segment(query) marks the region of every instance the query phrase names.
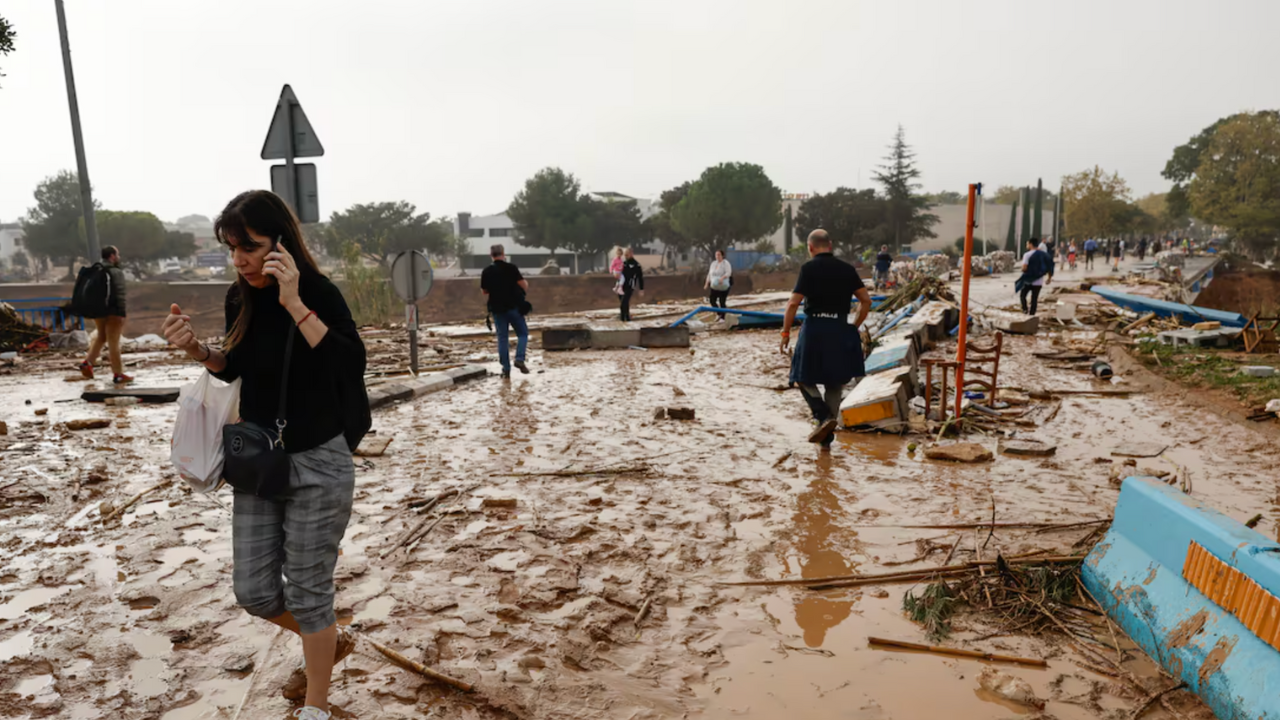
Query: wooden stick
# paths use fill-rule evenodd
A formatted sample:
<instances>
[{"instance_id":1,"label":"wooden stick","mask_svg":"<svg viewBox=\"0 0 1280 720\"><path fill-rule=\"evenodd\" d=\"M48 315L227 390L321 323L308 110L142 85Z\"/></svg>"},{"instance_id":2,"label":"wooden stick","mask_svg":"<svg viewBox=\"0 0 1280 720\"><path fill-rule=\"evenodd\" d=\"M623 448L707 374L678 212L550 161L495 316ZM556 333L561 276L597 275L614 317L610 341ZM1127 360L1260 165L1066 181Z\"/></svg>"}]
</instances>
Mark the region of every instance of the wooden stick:
<instances>
[{"instance_id":1,"label":"wooden stick","mask_svg":"<svg viewBox=\"0 0 1280 720\"><path fill-rule=\"evenodd\" d=\"M472 685L463 681L452 678L429 668L422 664L412 660L393 650L369 638L362 638L394 664L404 669L418 674L429 679L447 684L465 692L470 692L474 689Z\"/></svg>"},{"instance_id":2,"label":"wooden stick","mask_svg":"<svg viewBox=\"0 0 1280 720\"><path fill-rule=\"evenodd\" d=\"M849 582L857 584L873 584L877 582L910 581L925 579L932 576L974 573L980 567L996 566L996 561L983 561L926 569L876 574L834 576L772 580L725 582L715 583L720 586L771 586L816 585L837 582ZM1010 565L1054 564L1080 562L1085 558L1082 554L1074 556L1053 556L1018 559L1006 558L1006 562Z\"/></svg>"},{"instance_id":3,"label":"wooden stick","mask_svg":"<svg viewBox=\"0 0 1280 720\"><path fill-rule=\"evenodd\" d=\"M894 640L872 637L868 638L870 644L953 656L971 658L999 662L1006 662L1038 667L1047 667L1048 663L1042 659L1026 658L937 646L933 646Z\"/></svg>"},{"instance_id":4,"label":"wooden stick","mask_svg":"<svg viewBox=\"0 0 1280 720\"><path fill-rule=\"evenodd\" d=\"M893 525L855 526L856 527L897 528L916 529L955 529L962 530L983 529L992 527L999 528L1022 529L1059 529L1072 528L1111 522L1112 518L1102 519L1072 523L1045 523L993 522L953 524L911 525Z\"/></svg>"},{"instance_id":5,"label":"wooden stick","mask_svg":"<svg viewBox=\"0 0 1280 720\"><path fill-rule=\"evenodd\" d=\"M121 515L139 501L143 497L150 493L168 486L173 482L172 477L139 493L133 497L122 506L113 510L107 515L102 518L102 522L105 523Z\"/></svg>"},{"instance_id":6,"label":"wooden stick","mask_svg":"<svg viewBox=\"0 0 1280 720\"><path fill-rule=\"evenodd\" d=\"M1150 695L1143 704L1135 709L1129 716L1129 720L1135 720L1143 714L1145 710L1168 693L1187 687L1185 682L1178 682L1178 683L1157 693Z\"/></svg>"},{"instance_id":7,"label":"wooden stick","mask_svg":"<svg viewBox=\"0 0 1280 720\"><path fill-rule=\"evenodd\" d=\"M399 540L390 548L382 553L380 558L384 559L392 553L409 542L432 518L429 516L424 518L409 531L403 534ZM426 503L419 512L421 514L426 514L436 506L441 500L461 491L455 488L446 490L439 493Z\"/></svg>"}]
</instances>

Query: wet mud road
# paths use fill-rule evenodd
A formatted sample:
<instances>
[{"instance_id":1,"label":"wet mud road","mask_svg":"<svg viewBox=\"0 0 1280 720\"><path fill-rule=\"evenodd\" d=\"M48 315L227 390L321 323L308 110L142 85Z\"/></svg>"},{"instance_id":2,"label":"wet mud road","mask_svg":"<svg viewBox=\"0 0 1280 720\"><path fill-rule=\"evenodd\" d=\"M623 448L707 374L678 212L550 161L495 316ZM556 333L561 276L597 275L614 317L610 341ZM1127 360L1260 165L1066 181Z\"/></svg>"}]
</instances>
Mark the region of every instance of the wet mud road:
<instances>
[{"instance_id":1,"label":"wet mud road","mask_svg":"<svg viewBox=\"0 0 1280 720\"><path fill-rule=\"evenodd\" d=\"M786 389L786 358L778 354L773 332L702 334L690 350L533 352L534 375L479 380L374 414L376 435L394 437L384 457L358 458L356 505L337 570L339 616L366 636L478 687L470 696L423 680L384 662L368 645L336 668L332 698L340 718L1007 718L1033 713L979 689L980 662L868 648L868 634L923 643L923 632L900 611L905 584L816 592L801 588L721 586L717 582L821 576L929 567L942 561L939 553L920 560L924 541L956 548L955 561L971 560L985 532L915 529L900 526L989 521L994 503L999 521L1067 522L1109 517L1116 497L1109 451L1124 442L1159 442L1170 449L1138 466L1192 471L1193 492L1239 520L1276 509L1275 450L1259 436L1162 396L1068 397L1050 424L1031 433L1059 445L1051 459L1002 456L983 466L955 466L925 460L897 436L841 433L830 455L803 442L810 427L798 392ZM84 387L54 369L0 376L0 416L10 425L0 449L0 718L284 718L291 708L278 689L300 660L300 643L236 609L231 589L228 500L192 495L177 481L148 495L113 522L101 522L99 502L117 504L170 477L168 441L175 406L110 407L71 402ZM988 651L1048 658L1048 670L1000 667L1030 682L1055 718L1123 717L1134 703L1110 691L1112 679L1078 668L1069 649L1016 634L975 643ZM1030 352L1050 349L1049 338L1007 338L1002 386L1090 388L1086 374L1045 367ZM1068 551L1090 528L1046 533L997 531L985 552ZM190 367L154 363L137 374L150 386L192 380ZM397 539L439 513L442 519L420 542L395 550ZM87 417L112 419L111 428L71 432L61 423ZM693 407L693 421L653 420L655 407ZM468 491L423 515L423 501L449 488ZM955 643L999 630L959 623ZM1128 665L1140 677L1155 676L1146 660Z\"/></svg>"}]
</instances>

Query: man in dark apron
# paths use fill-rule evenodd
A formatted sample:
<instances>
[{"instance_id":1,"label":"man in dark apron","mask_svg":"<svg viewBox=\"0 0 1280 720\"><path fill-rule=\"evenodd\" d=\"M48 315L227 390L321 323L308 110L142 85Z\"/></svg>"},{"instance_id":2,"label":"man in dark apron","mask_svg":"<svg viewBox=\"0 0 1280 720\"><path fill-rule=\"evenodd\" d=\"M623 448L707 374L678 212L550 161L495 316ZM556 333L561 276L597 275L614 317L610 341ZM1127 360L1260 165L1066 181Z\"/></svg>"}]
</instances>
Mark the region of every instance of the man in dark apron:
<instances>
[{"instance_id":1,"label":"man in dark apron","mask_svg":"<svg viewBox=\"0 0 1280 720\"><path fill-rule=\"evenodd\" d=\"M812 231L808 238L808 250L812 259L803 265L784 317L780 351L789 353L790 331L801 303L805 303L805 317L791 362L790 381L799 385L818 425L808 440L829 448L837 427L844 386L854 379L865 375L864 360L860 329L870 310L871 298L854 266L834 257L830 238L825 230ZM850 324L848 317L854 296L859 300L856 320Z\"/></svg>"}]
</instances>

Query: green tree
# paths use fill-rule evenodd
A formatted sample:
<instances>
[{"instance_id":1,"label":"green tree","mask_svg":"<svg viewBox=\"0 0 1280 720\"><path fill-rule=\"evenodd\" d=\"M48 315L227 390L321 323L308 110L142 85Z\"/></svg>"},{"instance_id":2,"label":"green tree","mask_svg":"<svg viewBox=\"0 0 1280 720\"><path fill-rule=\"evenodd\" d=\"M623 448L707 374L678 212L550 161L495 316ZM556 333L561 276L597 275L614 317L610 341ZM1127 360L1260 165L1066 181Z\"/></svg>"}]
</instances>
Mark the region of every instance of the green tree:
<instances>
[{"instance_id":1,"label":"green tree","mask_svg":"<svg viewBox=\"0 0 1280 720\"><path fill-rule=\"evenodd\" d=\"M29 268L30 262L27 254L23 251L19 250L12 257L11 261L14 267Z\"/></svg>"},{"instance_id":2,"label":"green tree","mask_svg":"<svg viewBox=\"0 0 1280 720\"><path fill-rule=\"evenodd\" d=\"M162 258L173 258L184 259L195 255L197 247L195 237L193 233L173 230L166 232Z\"/></svg>"},{"instance_id":3,"label":"green tree","mask_svg":"<svg viewBox=\"0 0 1280 720\"><path fill-rule=\"evenodd\" d=\"M723 163L706 169L671 212L672 226L681 234L690 239L692 246L710 257L716 249L723 249L735 243L748 245L776 231L782 224L781 193L759 165L747 163Z\"/></svg>"},{"instance_id":4,"label":"green tree","mask_svg":"<svg viewBox=\"0 0 1280 720\"><path fill-rule=\"evenodd\" d=\"M886 164L879 167L872 177L884 186L884 195L887 201L886 213L889 235L897 249L918 239L937 237L931 228L940 220L937 216L927 212L931 206L928 200L916 192L921 186L917 181L922 176L915 164L915 154L906 142L904 128L899 125L893 141L889 147L891 153L885 157Z\"/></svg>"},{"instance_id":5,"label":"green tree","mask_svg":"<svg viewBox=\"0 0 1280 720\"><path fill-rule=\"evenodd\" d=\"M1099 167L1063 177L1061 193L1066 207L1066 232L1073 237L1105 237L1123 232L1130 201L1130 191L1124 180L1116 173L1108 174Z\"/></svg>"},{"instance_id":6,"label":"green tree","mask_svg":"<svg viewBox=\"0 0 1280 720\"><path fill-rule=\"evenodd\" d=\"M1016 194L1012 201L1008 232L1004 249L1006 251L1017 253L1019 250L1016 236L1017 232L1016 226L1017 222L1018 200Z\"/></svg>"},{"instance_id":7,"label":"green tree","mask_svg":"<svg viewBox=\"0 0 1280 720\"><path fill-rule=\"evenodd\" d=\"M1174 183L1167 196L1168 214L1171 218L1178 219L1188 216L1191 211L1191 202L1188 192L1190 183L1195 176L1202 159L1218 129L1227 123L1243 115L1243 112L1220 119L1194 136L1186 143L1175 148L1161 175Z\"/></svg>"},{"instance_id":8,"label":"green tree","mask_svg":"<svg viewBox=\"0 0 1280 720\"><path fill-rule=\"evenodd\" d=\"M343 294L357 326L382 324L392 315L393 309L402 304L397 297L385 273L371 267L366 266L364 261L367 254L354 242L347 242L338 252L341 259L345 286Z\"/></svg>"},{"instance_id":9,"label":"green tree","mask_svg":"<svg viewBox=\"0 0 1280 720\"><path fill-rule=\"evenodd\" d=\"M641 220L636 201L628 200L596 199L585 195L580 201L581 211L578 220L569 236L566 247L579 254L590 255L607 251L615 247L631 247L642 243L649 234Z\"/></svg>"},{"instance_id":10,"label":"green tree","mask_svg":"<svg viewBox=\"0 0 1280 720\"><path fill-rule=\"evenodd\" d=\"M14 44L17 34L12 25L8 20L0 15L0 56L8 56L14 49ZM0 71L0 77L4 77L4 73Z\"/></svg>"},{"instance_id":11,"label":"green tree","mask_svg":"<svg viewBox=\"0 0 1280 720\"><path fill-rule=\"evenodd\" d=\"M1195 217L1207 222L1228 227L1245 252L1255 259L1268 259L1276 255L1280 233L1280 113L1268 111L1239 115L1222 124L1214 133L1189 185L1188 194Z\"/></svg>"},{"instance_id":12,"label":"green tree","mask_svg":"<svg viewBox=\"0 0 1280 720\"><path fill-rule=\"evenodd\" d=\"M857 190L841 187L828 194L813 194L802 203L795 217L798 237L805 238L814 230L821 228L827 231L832 241L835 252L844 257L855 257L867 248L875 248L888 241L887 201L870 189Z\"/></svg>"},{"instance_id":13,"label":"green tree","mask_svg":"<svg viewBox=\"0 0 1280 720\"><path fill-rule=\"evenodd\" d=\"M1044 193L1042 180L1038 178L1035 197L1031 235L1034 237L1043 239L1042 228L1042 223L1043 197Z\"/></svg>"},{"instance_id":14,"label":"green tree","mask_svg":"<svg viewBox=\"0 0 1280 720\"><path fill-rule=\"evenodd\" d=\"M1005 185L997 187L994 193L988 196L988 201L998 204L1011 204L1020 200L1024 188ZM1051 203L1055 201L1058 196L1049 190L1043 190L1043 198L1045 202Z\"/></svg>"},{"instance_id":15,"label":"green tree","mask_svg":"<svg viewBox=\"0 0 1280 720\"><path fill-rule=\"evenodd\" d=\"M410 250L419 250L438 255L448 253L448 239L452 233L451 226L442 221L432 221L429 213L417 214L414 204L405 201L354 204L345 211L332 213L325 234L325 250L334 258L346 258L346 244L354 244L363 256L377 263L385 270L389 271L391 259L398 253Z\"/></svg>"},{"instance_id":16,"label":"green tree","mask_svg":"<svg viewBox=\"0 0 1280 720\"><path fill-rule=\"evenodd\" d=\"M588 231L589 219L584 218L584 199L579 182L575 176L557 167L541 169L525 182L524 188L514 197L507 210L517 233L516 242L522 246L544 248L554 257L556 249L567 248L572 244L580 244L582 235Z\"/></svg>"},{"instance_id":17,"label":"green tree","mask_svg":"<svg viewBox=\"0 0 1280 720\"><path fill-rule=\"evenodd\" d=\"M81 236L80 228L82 223L81 198L78 176L72 172L64 170L54 176L48 177L38 184L34 193L36 205L29 209L23 224L26 247L32 255L55 264L66 265L70 274L74 275L75 264L86 253L86 245Z\"/></svg>"},{"instance_id":18,"label":"green tree","mask_svg":"<svg viewBox=\"0 0 1280 720\"><path fill-rule=\"evenodd\" d=\"M952 205L963 204L967 205L967 194L951 191L943 191L941 192L925 194L923 197L932 205Z\"/></svg>"},{"instance_id":19,"label":"green tree","mask_svg":"<svg viewBox=\"0 0 1280 720\"><path fill-rule=\"evenodd\" d=\"M108 210L95 213L100 242L103 247L114 246L120 251L122 265L133 269L137 275L149 274L146 269L154 262L168 257L167 232L162 223L154 214L147 212L113 211ZM83 222L79 227L83 233Z\"/></svg>"},{"instance_id":20,"label":"green tree","mask_svg":"<svg viewBox=\"0 0 1280 720\"><path fill-rule=\"evenodd\" d=\"M645 220L647 235L660 241L664 249L663 260L665 264L669 257L674 260L673 254L689 253L693 246L692 241L674 228L671 219L671 212L688 193L692 186L692 182L685 182L678 186L665 191L660 195L658 211Z\"/></svg>"}]
</instances>

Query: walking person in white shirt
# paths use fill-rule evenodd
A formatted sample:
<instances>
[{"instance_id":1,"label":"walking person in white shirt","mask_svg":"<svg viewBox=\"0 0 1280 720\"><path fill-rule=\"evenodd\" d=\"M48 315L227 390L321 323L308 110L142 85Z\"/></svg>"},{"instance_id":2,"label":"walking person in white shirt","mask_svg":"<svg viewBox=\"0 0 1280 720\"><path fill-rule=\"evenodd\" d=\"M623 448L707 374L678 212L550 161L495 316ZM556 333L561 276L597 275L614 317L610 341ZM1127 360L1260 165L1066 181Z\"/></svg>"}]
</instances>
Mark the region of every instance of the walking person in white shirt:
<instances>
[{"instance_id":1,"label":"walking person in white shirt","mask_svg":"<svg viewBox=\"0 0 1280 720\"><path fill-rule=\"evenodd\" d=\"M715 254L715 261L711 264L703 289L710 289L710 305L714 307L727 308L726 301L732 282L732 268L730 264L725 258L723 251L717 250ZM723 321L725 313L719 313L718 321Z\"/></svg>"}]
</instances>

